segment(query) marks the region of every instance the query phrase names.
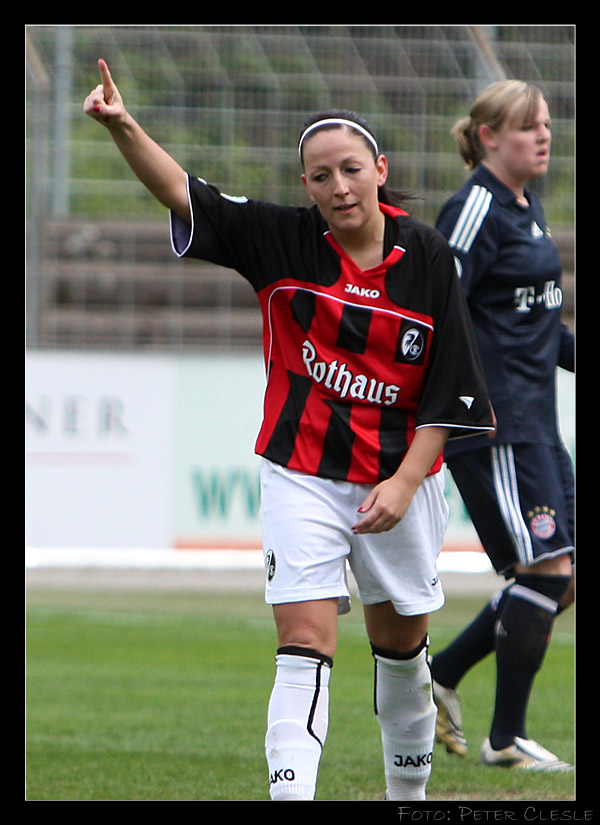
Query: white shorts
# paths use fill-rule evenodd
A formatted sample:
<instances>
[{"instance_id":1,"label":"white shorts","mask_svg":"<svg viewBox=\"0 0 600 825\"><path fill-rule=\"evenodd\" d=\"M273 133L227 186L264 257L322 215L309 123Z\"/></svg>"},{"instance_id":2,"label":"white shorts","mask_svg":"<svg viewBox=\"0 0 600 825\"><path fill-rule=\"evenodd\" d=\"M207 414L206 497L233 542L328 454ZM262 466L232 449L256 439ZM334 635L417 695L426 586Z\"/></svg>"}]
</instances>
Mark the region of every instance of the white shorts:
<instances>
[{"instance_id":1,"label":"white shorts","mask_svg":"<svg viewBox=\"0 0 600 825\"><path fill-rule=\"evenodd\" d=\"M350 595L347 579L347 561L356 581L358 597L365 605L391 601L399 615L418 615L439 609L444 603L444 596L437 572L437 563L448 518L448 508L444 495L444 478L442 472L426 478L417 492L404 519L392 530L378 534L355 535L351 529L358 517L357 512L372 486L319 478L292 471L263 459L261 471L263 547L267 577L266 600L269 605L338 597L338 613L350 611Z\"/></svg>"}]
</instances>

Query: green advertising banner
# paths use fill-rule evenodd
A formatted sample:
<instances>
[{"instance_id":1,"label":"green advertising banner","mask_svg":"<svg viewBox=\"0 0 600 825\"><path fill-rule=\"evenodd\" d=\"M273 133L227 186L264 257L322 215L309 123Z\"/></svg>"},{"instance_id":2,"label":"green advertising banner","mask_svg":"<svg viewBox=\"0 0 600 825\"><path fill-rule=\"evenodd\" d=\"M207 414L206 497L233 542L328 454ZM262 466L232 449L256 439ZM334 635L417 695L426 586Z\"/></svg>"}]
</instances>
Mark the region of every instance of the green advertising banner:
<instances>
[{"instance_id":1,"label":"green advertising banner","mask_svg":"<svg viewBox=\"0 0 600 825\"><path fill-rule=\"evenodd\" d=\"M260 425L265 381L264 364L260 355L243 355L186 356L178 360L175 450L175 546L182 548L201 547L215 548L260 547L260 501L259 478L260 460L254 453L254 446ZM446 538L446 549L459 550L481 549L463 504L450 476L446 473L446 494L450 508L450 518ZM575 424L574 376L560 371L558 378L560 416L565 443L574 456Z\"/></svg>"},{"instance_id":2,"label":"green advertising banner","mask_svg":"<svg viewBox=\"0 0 600 825\"><path fill-rule=\"evenodd\" d=\"M175 543L176 547L256 547L260 545L260 504L259 477L260 459L254 454L254 446L261 421L265 374L262 358L256 355L226 356L218 355L182 357L177 362L177 395L175 432L175 489L174 493Z\"/></svg>"}]
</instances>

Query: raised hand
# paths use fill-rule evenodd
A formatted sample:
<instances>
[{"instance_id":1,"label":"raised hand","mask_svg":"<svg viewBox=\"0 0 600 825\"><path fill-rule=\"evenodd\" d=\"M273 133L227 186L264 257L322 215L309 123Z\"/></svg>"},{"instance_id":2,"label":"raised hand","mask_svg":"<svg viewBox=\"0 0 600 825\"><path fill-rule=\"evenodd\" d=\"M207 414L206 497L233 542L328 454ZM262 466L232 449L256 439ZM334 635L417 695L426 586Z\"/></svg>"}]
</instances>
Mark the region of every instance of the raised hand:
<instances>
[{"instance_id":1,"label":"raised hand","mask_svg":"<svg viewBox=\"0 0 600 825\"><path fill-rule=\"evenodd\" d=\"M120 121L126 113L125 107L119 91L113 80L107 64L105 60L99 58L98 65L102 82L86 97L84 104L84 112L94 119L106 126L110 126L111 122Z\"/></svg>"}]
</instances>

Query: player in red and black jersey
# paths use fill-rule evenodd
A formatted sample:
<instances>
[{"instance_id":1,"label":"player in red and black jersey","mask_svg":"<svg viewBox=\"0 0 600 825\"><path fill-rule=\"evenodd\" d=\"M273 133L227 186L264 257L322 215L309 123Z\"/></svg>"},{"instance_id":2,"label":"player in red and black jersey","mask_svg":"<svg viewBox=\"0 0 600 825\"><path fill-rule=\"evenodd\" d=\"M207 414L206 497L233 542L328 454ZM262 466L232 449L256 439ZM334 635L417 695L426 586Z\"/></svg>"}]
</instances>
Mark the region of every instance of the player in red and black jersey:
<instances>
[{"instance_id":1,"label":"player in red and black jersey","mask_svg":"<svg viewBox=\"0 0 600 825\"><path fill-rule=\"evenodd\" d=\"M245 199L230 199L196 178L189 178L192 225L173 216L173 243L178 254L202 258L233 267L249 280L257 292L264 319L264 348L268 379L264 420L256 451L277 463L309 474L364 483L376 483L394 474L418 427L447 426L452 437L484 430L489 426L489 410L485 388L480 383L476 355L450 250L442 237L398 208L379 203L382 225L382 260L364 270L359 267L329 229L317 207L310 209L281 208Z\"/></svg>"},{"instance_id":2,"label":"player in red and black jersey","mask_svg":"<svg viewBox=\"0 0 600 825\"><path fill-rule=\"evenodd\" d=\"M448 245L438 233L411 218L386 192L387 164L367 123L350 112L322 114L304 128L299 145L303 184L314 206L293 208L224 195L201 179L189 175L143 131L126 110L104 62L100 61L102 84L87 98L84 110L107 126L115 142L138 177L171 212L171 237L177 255L202 258L237 270L255 289L264 319L264 352L267 381L263 422L255 448L262 457L262 521L267 575L266 598L273 606L279 641L275 682L269 706L266 746L271 798L278 800L314 799L320 758L328 727L328 686L337 640L337 615L350 605L345 569L348 562L356 578L376 667L376 711L381 726L388 799L423 799L431 767L435 715L427 657L428 614L445 600L435 569L447 516L441 468L446 439L494 430L493 418L463 296Z\"/></svg>"}]
</instances>

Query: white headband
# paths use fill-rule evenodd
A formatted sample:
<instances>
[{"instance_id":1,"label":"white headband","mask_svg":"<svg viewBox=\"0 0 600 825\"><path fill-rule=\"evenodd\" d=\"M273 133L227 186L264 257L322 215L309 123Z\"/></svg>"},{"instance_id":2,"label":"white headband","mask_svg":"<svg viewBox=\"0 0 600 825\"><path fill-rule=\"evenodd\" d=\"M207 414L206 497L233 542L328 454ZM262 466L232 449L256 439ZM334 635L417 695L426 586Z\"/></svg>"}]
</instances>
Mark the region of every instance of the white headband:
<instances>
[{"instance_id":1,"label":"white headband","mask_svg":"<svg viewBox=\"0 0 600 825\"><path fill-rule=\"evenodd\" d=\"M379 152L376 140L367 130L357 123L353 121L339 118L328 118L316 122L306 128L300 139L298 149L301 158L302 152L302 146L305 139L312 131L326 125L343 125L348 126L358 131L367 138L374 148L377 156Z\"/></svg>"}]
</instances>

